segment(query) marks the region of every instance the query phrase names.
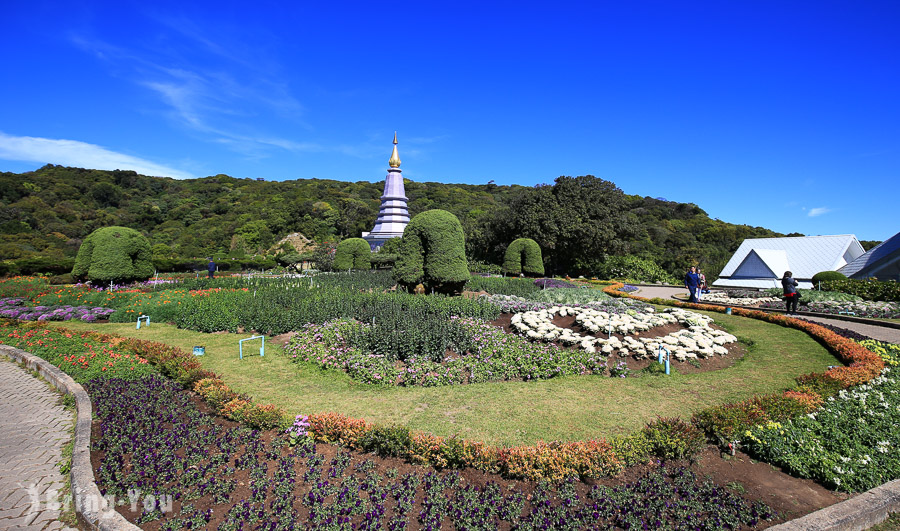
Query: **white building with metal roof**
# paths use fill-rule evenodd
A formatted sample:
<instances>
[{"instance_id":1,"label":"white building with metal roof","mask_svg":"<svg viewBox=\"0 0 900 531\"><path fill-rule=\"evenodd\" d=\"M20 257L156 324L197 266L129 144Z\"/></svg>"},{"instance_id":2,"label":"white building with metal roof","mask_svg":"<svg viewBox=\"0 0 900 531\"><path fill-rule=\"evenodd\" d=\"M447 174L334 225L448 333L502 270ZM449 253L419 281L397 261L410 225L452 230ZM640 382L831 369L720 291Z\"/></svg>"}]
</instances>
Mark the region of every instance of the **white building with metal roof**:
<instances>
[{"instance_id":1,"label":"white building with metal roof","mask_svg":"<svg viewBox=\"0 0 900 531\"><path fill-rule=\"evenodd\" d=\"M838 271L853 279L861 279L876 278L880 280L889 280L900 281L900 233L897 233L843 267Z\"/></svg>"},{"instance_id":2,"label":"white building with metal roof","mask_svg":"<svg viewBox=\"0 0 900 531\"><path fill-rule=\"evenodd\" d=\"M763 289L782 287L780 280L786 271L791 271L800 288L808 289L812 288L811 277L817 273L823 271L836 271L864 254L862 246L854 235L828 235L818 236L745 239L720 273L718 279L713 283L713 287Z\"/></svg>"}]
</instances>

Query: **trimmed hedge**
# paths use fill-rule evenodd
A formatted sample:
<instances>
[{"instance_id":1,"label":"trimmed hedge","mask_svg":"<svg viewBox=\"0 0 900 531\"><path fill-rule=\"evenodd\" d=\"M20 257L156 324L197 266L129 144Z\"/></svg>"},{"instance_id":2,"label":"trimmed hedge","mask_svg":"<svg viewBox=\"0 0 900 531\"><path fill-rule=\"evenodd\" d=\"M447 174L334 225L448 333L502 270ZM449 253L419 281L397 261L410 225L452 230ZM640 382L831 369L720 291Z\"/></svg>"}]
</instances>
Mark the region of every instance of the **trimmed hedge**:
<instances>
[{"instance_id":1,"label":"trimmed hedge","mask_svg":"<svg viewBox=\"0 0 900 531\"><path fill-rule=\"evenodd\" d=\"M506 274L511 274L516 275L524 273L528 276L543 276L545 272L542 257L540 246L533 239L527 238L520 238L515 240L508 246L504 260L503 269Z\"/></svg>"},{"instance_id":2,"label":"trimmed hedge","mask_svg":"<svg viewBox=\"0 0 900 531\"><path fill-rule=\"evenodd\" d=\"M371 257L372 253L369 243L365 240L361 238L349 238L340 242L336 249L333 265L333 269L337 271L344 271L352 269L361 270L371 269Z\"/></svg>"},{"instance_id":3,"label":"trimmed hedge","mask_svg":"<svg viewBox=\"0 0 900 531\"><path fill-rule=\"evenodd\" d=\"M151 247L147 238L137 231L126 227L112 226L98 229L87 236L79 249L72 272L73 277L103 283L123 283L148 279L154 274Z\"/></svg>"},{"instance_id":4,"label":"trimmed hedge","mask_svg":"<svg viewBox=\"0 0 900 531\"><path fill-rule=\"evenodd\" d=\"M423 284L426 289L444 293L458 293L470 278L465 253L465 237L461 224L456 216L444 210L434 209L416 215L407 226L399 245L399 251L394 270L394 279L411 291L417 284Z\"/></svg>"},{"instance_id":5,"label":"trimmed hedge","mask_svg":"<svg viewBox=\"0 0 900 531\"><path fill-rule=\"evenodd\" d=\"M814 286L821 282L836 280L844 280L848 278L843 274L837 271L829 271L817 272L811 279Z\"/></svg>"}]
</instances>

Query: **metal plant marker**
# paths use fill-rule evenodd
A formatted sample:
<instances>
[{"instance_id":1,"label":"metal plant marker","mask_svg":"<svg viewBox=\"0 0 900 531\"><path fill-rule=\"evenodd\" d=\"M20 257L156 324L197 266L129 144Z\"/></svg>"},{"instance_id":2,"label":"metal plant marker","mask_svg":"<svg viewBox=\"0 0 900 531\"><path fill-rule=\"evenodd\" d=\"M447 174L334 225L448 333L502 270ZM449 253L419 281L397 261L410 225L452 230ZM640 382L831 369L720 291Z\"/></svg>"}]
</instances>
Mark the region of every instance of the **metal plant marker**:
<instances>
[{"instance_id":1,"label":"metal plant marker","mask_svg":"<svg viewBox=\"0 0 900 531\"><path fill-rule=\"evenodd\" d=\"M251 337L239 340L239 351L240 359L243 360L243 355L242 346L243 342L252 340L257 339L261 339L261 345L259 350L261 358L264 354L265 342L265 336L261 335L257 336L255 335Z\"/></svg>"},{"instance_id":2,"label":"metal plant marker","mask_svg":"<svg viewBox=\"0 0 900 531\"><path fill-rule=\"evenodd\" d=\"M148 315L141 315L137 318L136 329L140 329L141 327L141 321L145 319L145 326L149 326L150 322L150 316Z\"/></svg>"},{"instance_id":3,"label":"metal plant marker","mask_svg":"<svg viewBox=\"0 0 900 531\"><path fill-rule=\"evenodd\" d=\"M660 344L658 348L658 362L665 365L665 374L670 376L670 353L668 349L664 347ZM665 360L663 357L663 350L665 353Z\"/></svg>"}]
</instances>

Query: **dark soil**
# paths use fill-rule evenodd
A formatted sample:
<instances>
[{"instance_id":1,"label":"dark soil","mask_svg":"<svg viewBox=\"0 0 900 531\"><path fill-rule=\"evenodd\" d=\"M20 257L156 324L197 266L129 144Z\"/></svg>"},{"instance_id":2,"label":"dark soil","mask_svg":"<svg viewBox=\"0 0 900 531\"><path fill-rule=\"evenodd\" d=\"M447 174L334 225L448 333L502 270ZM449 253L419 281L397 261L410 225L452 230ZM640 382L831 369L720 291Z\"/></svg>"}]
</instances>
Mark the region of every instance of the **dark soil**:
<instances>
[{"instance_id":1,"label":"dark soil","mask_svg":"<svg viewBox=\"0 0 900 531\"><path fill-rule=\"evenodd\" d=\"M741 452L733 456L723 454L715 447L709 446L693 462L683 461L669 462L669 466L683 466L694 472L700 480L707 479L750 501L759 501L769 506L777 516L773 521L762 521L755 529L760 529L799 517L819 509L847 499L849 495L833 492L811 481L795 478L766 463L757 462ZM326 471L331 460L341 453L349 453L352 459L348 470L365 461L372 461L381 476L402 478L405 474L425 475L435 469L411 464L400 459L379 457L327 444L316 444L316 453L323 458ZM225 504L216 504L210 495L187 501L176 499L167 517L181 514L184 505L191 504L196 511L212 510L212 518L205 528L215 529L225 521L226 513L236 501L251 499L249 471L240 469L233 476L237 484ZM490 482L500 485L505 492L518 490L525 493L528 501L537 483L529 481L505 479L497 475L466 468L459 471L460 485L483 487ZM628 468L615 477L576 483L576 493L584 501L593 485L603 485L614 488L632 483L661 465L657 462ZM227 428L237 427L235 423L218 416L198 397L191 392L193 403L203 412L213 416L217 424ZM134 524L142 515L142 507L139 501L134 507L127 500L116 509ZM419 489L408 520L408 529L421 529L415 515L422 509L424 493ZM292 506L301 521L308 517L310 510L297 499ZM267 446L280 434L271 430L258 434ZM165 519L138 524L142 529L159 530ZM95 470L100 466L104 452L91 451L91 463ZM307 469L302 459L297 459L294 469L295 477L301 478ZM274 470L278 462L261 455L260 461L268 461L268 470ZM453 522L448 515L441 524L443 529L454 529ZM92 428L93 439L99 436L100 421L94 420ZM388 522L393 514L389 508L382 522ZM281 456L289 455L291 448L281 448ZM211 446L209 455L217 453L220 449ZM526 502L526 513L530 507L530 502Z\"/></svg>"}]
</instances>

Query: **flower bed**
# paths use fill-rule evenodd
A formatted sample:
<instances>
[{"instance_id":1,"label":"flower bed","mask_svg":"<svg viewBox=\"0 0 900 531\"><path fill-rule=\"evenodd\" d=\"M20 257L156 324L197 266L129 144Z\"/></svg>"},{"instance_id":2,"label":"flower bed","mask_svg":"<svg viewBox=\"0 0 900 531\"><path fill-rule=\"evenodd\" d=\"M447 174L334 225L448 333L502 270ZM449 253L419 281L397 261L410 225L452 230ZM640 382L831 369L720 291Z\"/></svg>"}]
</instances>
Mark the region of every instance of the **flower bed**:
<instances>
[{"instance_id":1,"label":"flower bed","mask_svg":"<svg viewBox=\"0 0 900 531\"><path fill-rule=\"evenodd\" d=\"M331 321L321 325L309 324L304 326L284 348L285 355L295 362L309 362L325 368L345 371L354 379L362 382L403 386L433 386L519 379L526 380L545 379L568 374L586 374L605 371L604 357L585 352L566 351L551 345L535 344L520 337L509 335L481 320L451 318L471 339L474 346L471 350L455 353L438 362L423 356L414 356L399 361L360 348L355 339L373 326L348 320Z\"/></svg>"},{"instance_id":2,"label":"flower bed","mask_svg":"<svg viewBox=\"0 0 900 531\"><path fill-rule=\"evenodd\" d=\"M1 298L0 303L0 317L28 321L55 321L80 320L86 322L93 322L99 319L108 318L115 310L111 308L83 306L57 305L49 305L27 306L24 298Z\"/></svg>"},{"instance_id":3,"label":"flower bed","mask_svg":"<svg viewBox=\"0 0 900 531\"><path fill-rule=\"evenodd\" d=\"M828 398L823 407L809 414L781 422L769 422L745 431L741 440L751 454L801 477L811 478L828 487L851 492L864 491L900 477L900 448L897 444L896 427L900 421L900 384L888 368L882 375L866 384L840 391L838 396Z\"/></svg>"},{"instance_id":4,"label":"flower bed","mask_svg":"<svg viewBox=\"0 0 900 531\"><path fill-rule=\"evenodd\" d=\"M762 292L739 293L716 291L712 291L702 295L703 302L741 306L755 306L762 303L783 303L782 299L769 296ZM750 296L751 293L759 293L760 296Z\"/></svg>"},{"instance_id":5,"label":"flower bed","mask_svg":"<svg viewBox=\"0 0 900 531\"><path fill-rule=\"evenodd\" d=\"M431 471L392 463L313 443L311 437L293 437L296 445L291 446L291 434L261 436L256 432L222 424L202 413L170 382L153 376L136 381L113 379L96 380L87 385L101 422L94 448L100 463L97 475L102 494L120 499L139 498L138 506L121 505L118 509L136 523L158 525L160 529L205 528L234 529L238 528L289 529L298 527L372 529L430 528L483 529L544 527L574 529L635 528L649 524L684 529L752 526L775 517L767 506L747 502L728 490L699 478L685 468L659 467L630 482L615 487L591 486L568 479L554 485L545 482L509 484L469 473ZM525 463L533 457L510 460Z\"/></svg>"},{"instance_id":6,"label":"flower bed","mask_svg":"<svg viewBox=\"0 0 900 531\"><path fill-rule=\"evenodd\" d=\"M589 353L600 352L607 355L616 352L622 357L631 355L640 358L656 356L657 350L662 347L671 350L673 356L680 361L692 358L729 354L723 345L737 341L736 337L723 331L711 328L712 319L704 315L679 309L669 309L662 313L656 313L651 306L628 310L622 313L605 311L592 308L575 308L564 306L557 306L544 310L518 313L513 316L511 322L512 327L534 341L557 341L567 345L577 345ZM611 334L608 338L588 336L554 325L552 321L556 315L563 316L574 315L576 323L589 332ZM638 335L655 327L678 322L690 328L674 332L661 337L632 337L626 334ZM610 336L613 332L625 335L622 339Z\"/></svg>"},{"instance_id":7,"label":"flower bed","mask_svg":"<svg viewBox=\"0 0 900 531\"><path fill-rule=\"evenodd\" d=\"M39 328L24 329L4 326L0 328L0 342L27 351L48 361L68 374L76 381L82 383L102 375L107 375L124 378L138 378L154 372L147 359L132 353L121 353L112 342L102 339L91 333L77 333Z\"/></svg>"}]
</instances>

